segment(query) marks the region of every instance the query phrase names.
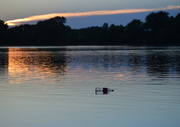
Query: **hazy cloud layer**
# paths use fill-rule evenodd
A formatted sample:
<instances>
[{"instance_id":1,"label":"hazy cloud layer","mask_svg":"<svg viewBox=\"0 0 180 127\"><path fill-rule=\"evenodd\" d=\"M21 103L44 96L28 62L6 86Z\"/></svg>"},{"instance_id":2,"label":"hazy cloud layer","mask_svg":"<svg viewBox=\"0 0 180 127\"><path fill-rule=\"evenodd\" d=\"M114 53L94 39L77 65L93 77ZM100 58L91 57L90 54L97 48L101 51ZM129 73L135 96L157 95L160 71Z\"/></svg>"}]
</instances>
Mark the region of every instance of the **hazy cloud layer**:
<instances>
[{"instance_id":1,"label":"hazy cloud layer","mask_svg":"<svg viewBox=\"0 0 180 127\"><path fill-rule=\"evenodd\" d=\"M116 10L107 10L97 11L85 12L81 12L65 13L56 13L40 15L31 16L26 18L11 20L5 22L10 26L13 26L22 24L27 23L33 21L44 20L49 19L53 17L59 16L62 17L62 16L65 17L76 17L87 16L104 15L122 14L129 13L147 12L152 11L162 11L176 9L180 9L180 6L169 6L164 8L148 9L132 9Z\"/></svg>"}]
</instances>

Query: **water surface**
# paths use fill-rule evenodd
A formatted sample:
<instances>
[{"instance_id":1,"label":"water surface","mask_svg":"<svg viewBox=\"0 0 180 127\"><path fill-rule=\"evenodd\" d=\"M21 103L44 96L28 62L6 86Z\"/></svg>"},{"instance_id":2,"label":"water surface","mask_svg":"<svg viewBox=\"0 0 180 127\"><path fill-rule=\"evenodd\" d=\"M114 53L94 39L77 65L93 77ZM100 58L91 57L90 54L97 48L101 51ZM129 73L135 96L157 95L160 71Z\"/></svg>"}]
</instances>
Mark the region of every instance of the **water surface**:
<instances>
[{"instance_id":1,"label":"water surface","mask_svg":"<svg viewBox=\"0 0 180 127\"><path fill-rule=\"evenodd\" d=\"M137 127L161 127L180 126L180 47L134 47L106 46L90 46L92 47L84 46L68 47L26 47L12 48L8 47L0 48L0 126L3 127L88 127ZM95 87L107 87L115 90L107 94L100 93L95 95Z\"/></svg>"}]
</instances>

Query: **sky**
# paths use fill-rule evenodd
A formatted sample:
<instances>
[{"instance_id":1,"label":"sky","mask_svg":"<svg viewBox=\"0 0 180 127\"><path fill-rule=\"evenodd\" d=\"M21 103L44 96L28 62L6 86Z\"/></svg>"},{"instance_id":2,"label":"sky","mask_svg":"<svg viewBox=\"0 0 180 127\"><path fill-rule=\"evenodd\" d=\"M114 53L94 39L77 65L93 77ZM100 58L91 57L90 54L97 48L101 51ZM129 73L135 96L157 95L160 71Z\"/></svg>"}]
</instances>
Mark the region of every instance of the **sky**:
<instances>
[{"instance_id":1,"label":"sky","mask_svg":"<svg viewBox=\"0 0 180 127\"><path fill-rule=\"evenodd\" d=\"M115 23L119 21L119 24L124 24L137 17L137 19L140 17L142 21L148 13L156 11L161 11L161 10L170 12L171 15L177 15L177 13L180 13L180 0L149 0L151 1L145 0L91 0L87 1L83 0L0 0L0 19L7 22L9 26L24 24L35 23L40 20L45 20L57 16L64 16L67 20L67 25L76 28L85 27L93 25L99 25L104 22L117 24ZM122 22L122 18L124 18Z\"/></svg>"}]
</instances>

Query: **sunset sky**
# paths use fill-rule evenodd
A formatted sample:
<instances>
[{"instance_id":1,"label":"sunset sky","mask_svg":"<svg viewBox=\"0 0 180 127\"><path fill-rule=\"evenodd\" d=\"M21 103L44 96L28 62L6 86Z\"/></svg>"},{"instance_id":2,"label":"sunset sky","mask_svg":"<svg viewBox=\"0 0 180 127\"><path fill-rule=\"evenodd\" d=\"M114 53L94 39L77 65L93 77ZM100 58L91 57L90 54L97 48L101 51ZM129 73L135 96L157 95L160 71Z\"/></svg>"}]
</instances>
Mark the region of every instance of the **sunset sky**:
<instances>
[{"instance_id":1,"label":"sunset sky","mask_svg":"<svg viewBox=\"0 0 180 127\"><path fill-rule=\"evenodd\" d=\"M35 23L40 20L45 20L57 16L63 16L67 18L67 24L74 28L91 26L92 25L99 25L104 22L118 24L124 24L130 21L135 18L143 20L147 14L156 11L166 11L170 13L170 15L174 16L180 13L180 0L153 0L149 1L143 0L112 0L108 1L102 0L92 0L88 1L80 0L37 0L0 0L0 19L7 22L11 26L15 25L26 24L31 23L29 24Z\"/></svg>"}]
</instances>

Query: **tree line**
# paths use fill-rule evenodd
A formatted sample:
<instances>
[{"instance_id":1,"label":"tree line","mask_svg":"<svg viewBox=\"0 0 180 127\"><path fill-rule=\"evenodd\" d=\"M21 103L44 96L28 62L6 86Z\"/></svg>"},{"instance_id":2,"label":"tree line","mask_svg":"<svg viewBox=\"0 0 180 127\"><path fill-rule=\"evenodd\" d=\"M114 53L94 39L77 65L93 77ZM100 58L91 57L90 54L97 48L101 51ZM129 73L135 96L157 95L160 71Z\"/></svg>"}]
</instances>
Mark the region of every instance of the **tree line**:
<instances>
[{"instance_id":1,"label":"tree line","mask_svg":"<svg viewBox=\"0 0 180 127\"><path fill-rule=\"evenodd\" d=\"M33 25L26 24L13 27L9 27L4 21L0 20L0 46L53 46L76 45L144 45L157 46L176 45L180 45L180 12L176 17L171 16L166 12L161 11L159 12L154 12L147 15L144 22L138 19L134 19L125 26L121 25L117 25L104 23L101 27L99 26L95 26L79 29L73 29L69 26L65 25L67 19L63 17L56 17L46 20L37 22L37 24Z\"/></svg>"}]
</instances>

